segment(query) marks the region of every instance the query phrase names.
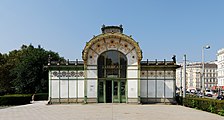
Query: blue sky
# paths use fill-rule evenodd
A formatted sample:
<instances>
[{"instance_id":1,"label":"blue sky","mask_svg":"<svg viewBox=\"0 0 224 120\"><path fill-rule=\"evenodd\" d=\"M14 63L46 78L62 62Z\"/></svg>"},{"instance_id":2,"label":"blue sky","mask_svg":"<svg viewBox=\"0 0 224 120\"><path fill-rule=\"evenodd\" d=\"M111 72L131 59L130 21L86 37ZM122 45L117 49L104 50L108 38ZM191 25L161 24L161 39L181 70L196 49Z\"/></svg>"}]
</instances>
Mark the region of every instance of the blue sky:
<instances>
[{"instance_id":1,"label":"blue sky","mask_svg":"<svg viewBox=\"0 0 224 120\"><path fill-rule=\"evenodd\" d=\"M104 0L0 0L0 53L7 53L12 50L21 48L22 44L31 44L35 46L41 45L43 48L57 52L65 58L73 60L77 59L81 60L81 54L86 42L90 40L93 36L101 33L101 27L103 24L108 25L118 25L122 24L124 29L124 33L133 37L139 44L143 52L143 59L156 60L154 59L162 60L164 59L171 60L172 55L177 55L177 61L182 61L184 53L189 61L201 61L201 53L202 47L208 44L211 46L211 49L205 51L205 61L212 61L216 60L217 50L224 48L224 0L131 0L127 1L115 0L110 1Z\"/></svg>"}]
</instances>

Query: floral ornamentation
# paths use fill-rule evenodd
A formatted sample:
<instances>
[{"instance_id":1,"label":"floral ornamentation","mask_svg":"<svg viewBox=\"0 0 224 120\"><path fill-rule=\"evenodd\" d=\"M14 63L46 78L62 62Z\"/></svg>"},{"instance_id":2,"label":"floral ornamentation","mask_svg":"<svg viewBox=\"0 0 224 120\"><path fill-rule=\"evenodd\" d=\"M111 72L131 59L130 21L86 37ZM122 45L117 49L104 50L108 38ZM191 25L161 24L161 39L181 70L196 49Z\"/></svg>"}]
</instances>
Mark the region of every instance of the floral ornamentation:
<instances>
[{"instance_id":1,"label":"floral ornamentation","mask_svg":"<svg viewBox=\"0 0 224 120\"><path fill-rule=\"evenodd\" d=\"M52 72L52 77L84 77L84 72L82 71L75 71L67 72L65 71L61 72L56 71Z\"/></svg>"},{"instance_id":2,"label":"floral ornamentation","mask_svg":"<svg viewBox=\"0 0 224 120\"><path fill-rule=\"evenodd\" d=\"M141 77L147 77L147 71L141 71Z\"/></svg>"},{"instance_id":3,"label":"floral ornamentation","mask_svg":"<svg viewBox=\"0 0 224 120\"><path fill-rule=\"evenodd\" d=\"M58 72L54 71L53 74L53 76L57 76L58 74Z\"/></svg>"}]
</instances>

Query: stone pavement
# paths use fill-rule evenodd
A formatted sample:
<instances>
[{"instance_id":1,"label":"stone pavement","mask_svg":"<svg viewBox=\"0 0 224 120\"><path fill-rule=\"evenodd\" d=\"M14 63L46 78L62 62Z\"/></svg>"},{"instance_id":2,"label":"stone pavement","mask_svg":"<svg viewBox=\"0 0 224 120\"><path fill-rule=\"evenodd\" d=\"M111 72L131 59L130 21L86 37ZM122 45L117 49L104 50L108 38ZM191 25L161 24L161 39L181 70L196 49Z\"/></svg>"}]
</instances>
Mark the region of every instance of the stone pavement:
<instances>
[{"instance_id":1,"label":"stone pavement","mask_svg":"<svg viewBox=\"0 0 224 120\"><path fill-rule=\"evenodd\" d=\"M31 104L0 109L0 120L91 120L147 120L202 120L224 120L224 117L214 114L202 111L181 106L173 105L162 105L158 104L148 105L143 105L121 104L85 104L87 105L79 104L66 104L50 105L46 105L46 101L38 101Z\"/></svg>"}]
</instances>

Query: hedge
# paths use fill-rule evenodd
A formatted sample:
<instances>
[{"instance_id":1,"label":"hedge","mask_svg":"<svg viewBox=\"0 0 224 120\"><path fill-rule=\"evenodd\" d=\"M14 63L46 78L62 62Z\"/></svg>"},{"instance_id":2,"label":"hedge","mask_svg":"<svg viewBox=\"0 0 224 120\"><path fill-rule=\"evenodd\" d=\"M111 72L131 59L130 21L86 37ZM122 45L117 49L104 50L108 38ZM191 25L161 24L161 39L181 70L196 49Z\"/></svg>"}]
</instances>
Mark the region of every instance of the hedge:
<instances>
[{"instance_id":1,"label":"hedge","mask_svg":"<svg viewBox=\"0 0 224 120\"><path fill-rule=\"evenodd\" d=\"M31 100L31 96L33 96L31 94L21 95L17 95L19 94L15 95L10 95L0 96L0 106L7 105L20 105L29 104Z\"/></svg>"},{"instance_id":2,"label":"hedge","mask_svg":"<svg viewBox=\"0 0 224 120\"><path fill-rule=\"evenodd\" d=\"M0 96L0 106L7 105L20 105L29 104L32 100L32 94L10 94L12 95L8 95ZM48 93L36 93L34 97L34 101L44 100L48 100Z\"/></svg>"},{"instance_id":3,"label":"hedge","mask_svg":"<svg viewBox=\"0 0 224 120\"><path fill-rule=\"evenodd\" d=\"M34 100L37 101L44 100L48 100L48 93L37 93L36 95L35 93Z\"/></svg>"},{"instance_id":4,"label":"hedge","mask_svg":"<svg viewBox=\"0 0 224 120\"><path fill-rule=\"evenodd\" d=\"M183 98L179 97L176 97L176 102L177 100L178 104L183 105L187 107L195 108L198 109L209 112L218 114L224 116L224 100L218 100L206 98L202 98L190 97Z\"/></svg>"}]
</instances>

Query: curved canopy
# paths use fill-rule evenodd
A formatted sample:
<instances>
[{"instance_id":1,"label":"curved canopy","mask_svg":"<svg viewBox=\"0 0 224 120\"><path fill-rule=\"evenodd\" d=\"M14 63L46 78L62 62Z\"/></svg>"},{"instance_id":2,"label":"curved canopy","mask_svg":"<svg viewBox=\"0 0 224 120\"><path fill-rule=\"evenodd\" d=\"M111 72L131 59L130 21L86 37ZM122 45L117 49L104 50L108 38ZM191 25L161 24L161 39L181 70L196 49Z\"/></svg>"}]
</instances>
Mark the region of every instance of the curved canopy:
<instances>
[{"instance_id":1,"label":"curved canopy","mask_svg":"<svg viewBox=\"0 0 224 120\"><path fill-rule=\"evenodd\" d=\"M141 61L142 57L142 52L138 44L135 40L128 36L124 34L118 33L104 33L106 34L101 34L97 36L95 36L88 42L87 42L85 47L82 53L82 57L84 61L87 61L88 57L88 53L92 46L99 41L104 40L110 38L117 38L121 40L123 40L127 42L133 46L134 46L134 49L135 47L137 53L138 61Z\"/></svg>"}]
</instances>

